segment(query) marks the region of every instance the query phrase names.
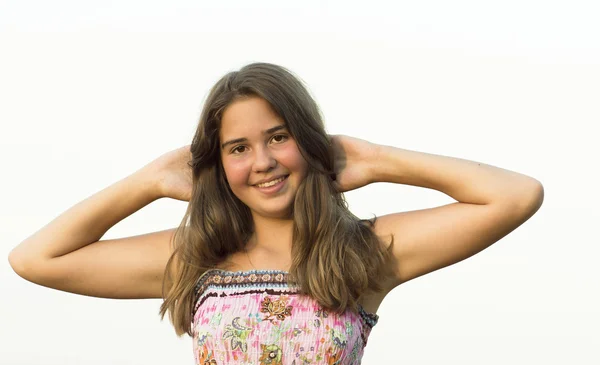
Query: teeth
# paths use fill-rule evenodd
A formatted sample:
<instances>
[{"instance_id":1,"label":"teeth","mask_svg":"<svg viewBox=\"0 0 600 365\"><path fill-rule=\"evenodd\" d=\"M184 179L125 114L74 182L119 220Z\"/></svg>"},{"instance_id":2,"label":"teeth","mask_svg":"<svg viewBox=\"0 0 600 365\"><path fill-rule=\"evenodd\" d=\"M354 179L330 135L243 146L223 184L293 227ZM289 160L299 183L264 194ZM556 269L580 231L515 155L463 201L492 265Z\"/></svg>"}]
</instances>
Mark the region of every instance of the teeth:
<instances>
[{"instance_id":1,"label":"teeth","mask_svg":"<svg viewBox=\"0 0 600 365\"><path fill-rule=\"evenodd\" d=\"M284 180L285 179L285 175L284 177L279 178L275 180L273 180L269 182L261 184L257 184L257 186L262 188L267 187L273 186L274 185Z\"/></svg>"}]
</instances>

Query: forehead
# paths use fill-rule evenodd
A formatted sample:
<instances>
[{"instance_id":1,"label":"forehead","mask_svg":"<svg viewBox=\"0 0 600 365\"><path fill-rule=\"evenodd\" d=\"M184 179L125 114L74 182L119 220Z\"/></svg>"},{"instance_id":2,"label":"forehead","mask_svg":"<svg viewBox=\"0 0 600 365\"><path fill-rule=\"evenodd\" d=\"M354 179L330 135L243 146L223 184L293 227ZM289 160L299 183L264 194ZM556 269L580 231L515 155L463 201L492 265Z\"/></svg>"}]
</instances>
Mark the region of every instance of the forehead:
<instances>
[{"instance_id":1,"label":"forehead","mask_svg":"<svg viewBox=\"0 0 600 365\"><path fill-rule=\"evenodd\" d=\"M235 101L224 110L221 120L220 133L221 138L230 138L245 137L251 134L259 134L263 131L269 128L280 124L284 124L283 120L277 115L267 101L259 97L250 97Z\"/></svg>"}]
</instances>

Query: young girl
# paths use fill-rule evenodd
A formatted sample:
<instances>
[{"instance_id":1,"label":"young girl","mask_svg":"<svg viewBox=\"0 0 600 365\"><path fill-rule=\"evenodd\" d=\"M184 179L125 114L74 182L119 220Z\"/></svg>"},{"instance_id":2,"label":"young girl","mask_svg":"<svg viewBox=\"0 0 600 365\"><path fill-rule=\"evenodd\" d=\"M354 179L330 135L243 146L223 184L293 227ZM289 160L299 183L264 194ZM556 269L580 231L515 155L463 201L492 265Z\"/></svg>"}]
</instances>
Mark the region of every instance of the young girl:
<instances>
[{"instance_id":1,"label":"young girl","mask_svg":"<svg viewBox=\"0 0 600 365\"><path fill-rule=\"evenodd\" d=\"M401 149L346 136L326 134L318 107L301 82L286 68L266 63L253 63L218 80L207 98L192 144L167 153L127 177L72 207L12 250L9 261L19 276L44 286L85 295L110 298L165 298L159 312L163 318L167 310L178 337L186 333L192 337L196 364L359 364L370 332L378 320L377 310L385 296L400 284L465 259L493 244L530 218L543 203L543 188L539 181L525 175L476 162ZM355 217L348 209L342 193L376 182L390 182L437 189L458 201L436 208L385 215L368 220ZM99 240L113 225L162 196L190 202L179 228L119 239Z\"/></svg>"}]
</instances>

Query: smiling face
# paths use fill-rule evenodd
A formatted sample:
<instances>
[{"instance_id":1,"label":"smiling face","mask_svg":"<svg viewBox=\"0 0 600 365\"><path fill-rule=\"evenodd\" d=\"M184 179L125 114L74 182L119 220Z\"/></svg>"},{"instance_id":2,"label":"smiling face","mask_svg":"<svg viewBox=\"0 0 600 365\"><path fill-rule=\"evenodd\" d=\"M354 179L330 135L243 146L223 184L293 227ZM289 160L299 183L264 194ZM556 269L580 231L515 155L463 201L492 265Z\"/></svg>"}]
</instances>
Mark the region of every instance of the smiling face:
<instances>
[{"instance_id":1,"label":"smiling face","mask_svg":"<svg viewBox=\"0 0 600 365\"><path fill-rule=\"evenodd\" d=\"M253 216L259 215L265 217L290 219L291 209L299 186L307 172L307 163L301 154L295 141L287 129L283 120L276 114L265 100L259 97L250 97L233 102L223 112L219 134L221 159L227 180L232 191L240 200L250 208ZM257 184L264 181L272 181L279 177L285 177L284 180L272 186L258 186Z\"/></svg>"}]
</instances>

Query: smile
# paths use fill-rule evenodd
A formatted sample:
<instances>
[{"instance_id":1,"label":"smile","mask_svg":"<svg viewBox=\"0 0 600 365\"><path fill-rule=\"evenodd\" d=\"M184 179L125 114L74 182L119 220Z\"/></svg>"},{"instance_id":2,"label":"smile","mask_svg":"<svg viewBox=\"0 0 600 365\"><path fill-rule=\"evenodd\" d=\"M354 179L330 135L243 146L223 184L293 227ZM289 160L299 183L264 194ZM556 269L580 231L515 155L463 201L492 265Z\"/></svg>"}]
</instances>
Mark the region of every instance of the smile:
<instances>
[{"instance_id":1,"label":"smile","mask_svg":"<svg viewBox=\"0 0 600 365\"><path fill-rule=\"evenodd\" d=\"M269 187L274 185L284 180L288 177L286 176L280 178L273 180L272 180L268 182L260 184L255 185L262 188L266 187Z\"/></svg>"},{"instance_id":2,"label":"smile","mask_svg":"<svg viewBox=\"0 0 600 365\"><path fill-rule=\"evenodd\" d=\"M285 182L289 176L289 175L264 183L255 185L253 186L263 193L274 193L279 191L285 184Z\"/></svg>"}]
</instances>

